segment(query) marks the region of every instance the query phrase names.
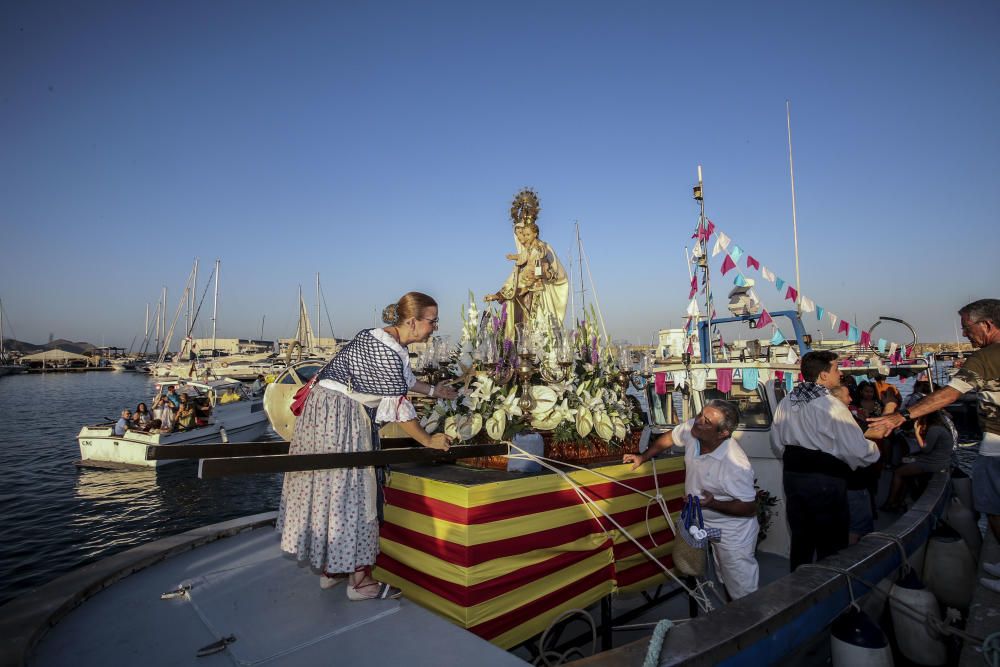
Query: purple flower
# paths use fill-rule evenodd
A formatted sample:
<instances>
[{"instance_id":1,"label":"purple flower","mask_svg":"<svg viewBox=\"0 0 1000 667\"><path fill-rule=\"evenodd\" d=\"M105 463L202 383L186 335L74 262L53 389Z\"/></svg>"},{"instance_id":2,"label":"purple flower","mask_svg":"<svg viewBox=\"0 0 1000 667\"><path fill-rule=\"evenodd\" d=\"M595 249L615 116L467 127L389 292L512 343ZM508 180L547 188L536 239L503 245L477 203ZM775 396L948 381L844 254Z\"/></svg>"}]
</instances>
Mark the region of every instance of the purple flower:
<instances>
[{"instance_id":1,"label":"purple flower","mask_svg":"<svg viewBox=\"0 0 1000 667\"><path fill-rule=\"evenodd\" d=\"M503 358L505 359L509 358L510 353L513 343L512 339L505 339L503 345Z\"/></svg>"},{"instance_id":2,"label":"purple flower","mask_svg":"<svg viewBox=\"0 0 1000 667\"><path fill-rule=\"evenodd\" d=\"M507 303L505 300L502 304L500 322L500 327L504 327L507 321Z\"/></svg>"},{"instance_id":3,"label":"purple flower","mask_svg":"<svg viewBox=\"0 0 1000 667\"><path fill-rule=\"evenodd\" d=\"M495 315L492 317L492 321L494 332L496 332L500 330L500 319L496 316Z\"/></svg>"},{"instance_id":4,"label":"purple flower","mask_svg":"<svg viewBox=\"0 0 1000 667\"><path fill-rule=\"evenodd\" d=\"M592 339L591 354L591 359L592 363L596 365L598 363L599 359L597 341L597 337L593 335Z\"/></svg>"}]
</instances>

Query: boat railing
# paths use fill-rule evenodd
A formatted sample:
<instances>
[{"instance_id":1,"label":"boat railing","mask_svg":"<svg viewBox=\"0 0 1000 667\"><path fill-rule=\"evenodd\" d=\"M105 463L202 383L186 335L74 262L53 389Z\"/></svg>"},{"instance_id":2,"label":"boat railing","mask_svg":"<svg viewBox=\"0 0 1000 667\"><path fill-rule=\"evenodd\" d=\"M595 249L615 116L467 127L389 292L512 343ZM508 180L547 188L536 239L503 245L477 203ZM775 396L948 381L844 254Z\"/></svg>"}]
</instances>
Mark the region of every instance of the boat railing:
<instances>
[{"instance_id":1,"label":"boat railing","mask_svg":"<svg viewBox=\"0 0 1000 667\"><path fill-rule=\"evenodd\" d=\"M851 603L852 595L842 574L819 568L801 568L751 594L706 615L672 628L667 635L661 651L659 665L724 665L728 662L750 665L781 664L801 646L804 640L824 631ZM849 572L854 596L861 597L901 569L903 558L898 543L873 534L822 561L821 565ZM933 475L924 492L909 511L883 532L893 536L910 556L926 543L948 497L949 477L944 472ZM642 663L650 641L645 638L573 663L584 667L604 667Z\"/></svg>"}]
</instances>

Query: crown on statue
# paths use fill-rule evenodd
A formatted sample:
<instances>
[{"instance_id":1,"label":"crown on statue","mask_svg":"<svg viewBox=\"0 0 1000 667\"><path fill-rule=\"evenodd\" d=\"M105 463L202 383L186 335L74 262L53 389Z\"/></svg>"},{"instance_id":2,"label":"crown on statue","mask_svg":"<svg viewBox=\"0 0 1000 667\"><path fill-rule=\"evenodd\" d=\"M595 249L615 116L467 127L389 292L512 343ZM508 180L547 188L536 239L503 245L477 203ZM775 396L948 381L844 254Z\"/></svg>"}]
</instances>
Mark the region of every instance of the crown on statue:
<instances>
[{"instance_id":1,"label":"crown on statue","mask_svg":"<svg viewBox=\"0 0 1000 667\"><path fill-rule=\"evenodd\" d=\"M536 221L540 212L540 203L537 195L531 188L524 188L515 195L510 211L510 215L512 222L515 227L519 227Z\"/></svg>"}]
</instances>

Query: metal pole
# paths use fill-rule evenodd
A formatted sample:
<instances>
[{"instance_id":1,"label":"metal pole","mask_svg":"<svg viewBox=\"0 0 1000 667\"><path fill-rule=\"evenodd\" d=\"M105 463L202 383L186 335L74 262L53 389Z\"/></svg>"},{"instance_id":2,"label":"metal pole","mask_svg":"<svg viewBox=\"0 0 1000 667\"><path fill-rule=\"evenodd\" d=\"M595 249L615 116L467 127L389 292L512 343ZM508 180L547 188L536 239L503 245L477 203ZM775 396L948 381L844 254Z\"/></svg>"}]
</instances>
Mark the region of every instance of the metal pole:
<instances>
[{"instance_id":1,"label":"metal pole","mask_svg":"<svg viewBox=\"0 0 1000 667\"><path fill-rule=\"evenodd\" d=\"M317 316L316 337L315 346L321 346L321 318L320 295L320 275L317 271L316 278L316 310Z\"/></svg>"},{"instance_id":2,"label":"metal pole","mask_svg":"<svg viewBox=\"0 0 1000 667\"><path fill-rule=\"evenodd\" d=\"M794 177L794 170L792 152L792 142L790 124L790 101L786 99L786 118L788 137L789 158L792 202L793 234L794 242L796 282L796 289L799 296L796 300L796 312L801 317L801 292L799 260L797 229L796 203Z\"/></svg>"},{"instance_id":3,"label":"metal pole","mask_svg":"<svg viewBox=\"0 0 1000 667\"><path fill-rule=\"evenodd\" d=\"M708 258L708 248L707 239L700 232L698 241L702 251L702 256L699 260L703 267L704 273L704 281L706 297L706 310L708 343L707 347L708 353L708 362L712 363L713 359L712 338L712 304ZM702 167L698 164L698 185L701 193L700 204L700 209L699 232L708 223L705 214L704 194L702 174Z\"/></svg>"},{"instance_id":4,"label":"metal pole","mask_svg":"<svg viewBox=\"0 0 1000 667\"><path fill-rule=\"evenodd\" d=\"M217 314L218 304L219 282L220 262L217 258L215 265L215 274L214 297L212 324L212 352L213 360L216 354Z\"/></svg>"},{"instance_id":5,"label":"metal pole","mask_svg":"<svg viewBox=\"0 0 1000 667\"><path fill-rule=\"evenodd\" d=\"M585 292L583 271L582 248L582 243L579 230L579 224L577 220L575 224L578 249L578 255L580 275L581 310L584 320L586 318Z\"/></svg>"}]
</instances>

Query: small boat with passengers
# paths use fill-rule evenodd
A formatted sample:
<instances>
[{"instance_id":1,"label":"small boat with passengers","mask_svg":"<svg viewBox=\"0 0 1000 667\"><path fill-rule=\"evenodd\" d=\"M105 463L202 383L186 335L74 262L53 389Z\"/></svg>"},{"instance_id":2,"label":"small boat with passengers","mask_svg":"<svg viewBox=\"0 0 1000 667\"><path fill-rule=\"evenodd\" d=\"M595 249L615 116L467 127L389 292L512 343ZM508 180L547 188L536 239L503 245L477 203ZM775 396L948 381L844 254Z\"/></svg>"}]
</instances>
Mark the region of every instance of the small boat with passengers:
<instances>
[{"instance_id":1,"label":"small boat with passengers","mask_svg":"<svg viewBox=\"0 0 1000 667\"><path fill-rule=\"evenodd\" d=\"M158 397L166 393L168 386L175 386L179 394L185 394L202 414L201 419L191 428L184 430L169 430L128 428L123 435L115 435L115 421L84 426L78 435L81 457L80 465L90 467L118 468L129 467L155 468L177 462L167 458L148 460L147 455L150 447L255 440L261 437L267 429L267 420L261 399L252 395L246 386L234 379L220 379L202 382L186 380L156 383L156 392L149 405L154 405Z\"/></svg>"}]
</instances>

